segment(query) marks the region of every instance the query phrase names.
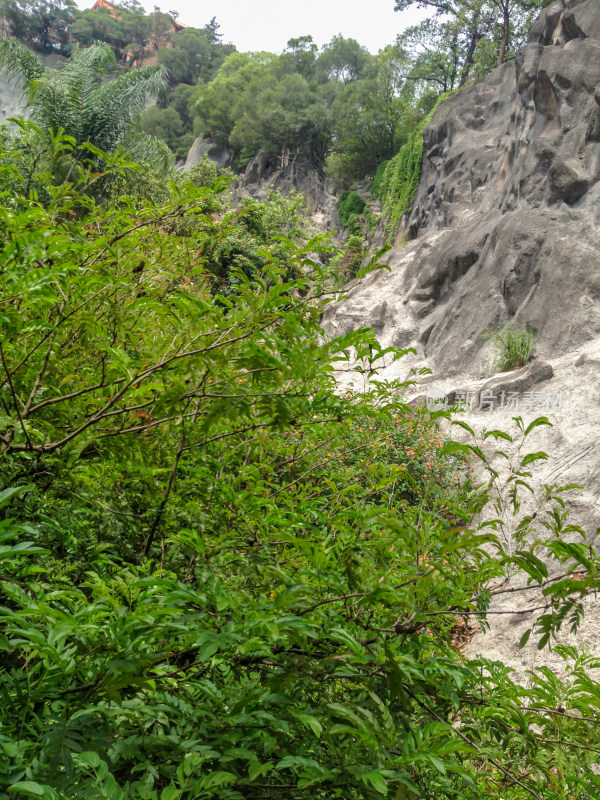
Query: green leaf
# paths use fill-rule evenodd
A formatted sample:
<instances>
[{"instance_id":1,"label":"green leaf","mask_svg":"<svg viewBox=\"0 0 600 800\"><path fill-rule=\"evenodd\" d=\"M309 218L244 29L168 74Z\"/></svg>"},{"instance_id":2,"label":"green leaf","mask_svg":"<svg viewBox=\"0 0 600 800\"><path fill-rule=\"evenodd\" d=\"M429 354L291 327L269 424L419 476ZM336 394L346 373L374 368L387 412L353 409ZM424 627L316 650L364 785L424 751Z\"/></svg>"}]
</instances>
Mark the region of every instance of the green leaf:
<instances>
[{"instance_id":1,"label":"green leaf","mask_svg":"<svg viewBox=\"0 0 600 800\"><path fill-rule=\"evenodd\" d=\"M541 452L531 453L525 456L521 462L520 467L522 468L530 464L540 460L548 461L548 456L545 452Z\"/></svg>"},{"instance_id":2,"label":"green leaf","mask_svg":"<svg viewBox=\"0 0 600 800\"><path fill-rule=\"evenodd\" d=\"M161 793L160 800L178 800L181 796L181 790L171 785L164 788Z\"/></svg>"},{"instance_id":3,"label":"green leaf","mask_svg":"<svg viewBox=\"0 0 600 800\"><path fill-rule=\"evenodd\" d=\"M520 639L520 640L518 645L519 649L523 649L527 643L530 637L532 630L533 629L529 629L525 631L525 632Z\"/></svg>"},{"instance_id":4,"label":"green leaf","mask_svg":"<svg viewBox=\"0 0 600 800\"><path fill-rule=\"evenodd\" d=\"M384 776L379 772L373 771L367 773L362 776L364 780L372 785L377 792L383 795L387 795L388 791L388 784Z\"/></svg>"},{"instance_id":5,"label":"green leaf","mask_svg":"<svg viewBox=\"0 0 600 800\"><path fill-rule=\"evenodd\" d=\"M483 439L486 440L487 438L492 437L497 440L498 439L502 439L513 443L513 438L507 433L497 429L493 429L495 430L486 431L483 436Z\"/></svg>"},{"instance_id":6,"label":"green leaf","mask_svg":"<svg viewBox=\"0 0 600 800\"><path fill-rule=\"evenodd\" d=\"M0 509L4 508L13 498L21 495L28 491L31 491L32 487L30 486L23 486L17 487L8 488L0 492Z\"/></svg>"},{"instance_id":7,"label":"green leaf","mask_svg":"<svg viewBox=\"0 0 600 800\"><path fill-rule=\"evenodd\" d=\"M8 787L7 791L12 794L24 795L28 797L39 798L43 798L43 800L59 800L59 794L51 787L47 785L42 785L33 781L19 781Z\"/></svg>"},{"instance_id":8,"label":"green leaf","mask_svg":"<svg viewBox=\"0 0 600 800\"><path fill-rule=\"evenodd\" d=\"M524 432L524 436L526 437L536 428L542 426L548 426L552 427L552 423L545 417L538 417L530 423L527 427Z\"/></svg>"}]
</instances>

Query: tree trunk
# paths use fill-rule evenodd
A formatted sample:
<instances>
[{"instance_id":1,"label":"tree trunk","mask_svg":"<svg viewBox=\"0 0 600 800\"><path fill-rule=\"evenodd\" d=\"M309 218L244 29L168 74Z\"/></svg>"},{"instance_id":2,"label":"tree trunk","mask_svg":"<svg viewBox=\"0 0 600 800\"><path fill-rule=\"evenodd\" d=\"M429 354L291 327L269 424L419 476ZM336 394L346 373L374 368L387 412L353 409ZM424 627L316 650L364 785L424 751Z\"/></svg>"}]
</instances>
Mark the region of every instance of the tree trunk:
<instances>
[{"instance_id":1,"label":"tree trunk","mask_svg":"<svg viewBox=\"0 0 600 800\"><path fill-rule=\"evenodd\" d=\"M508 4L508 2L503 5L503 31L502 42L499 57L498 66L502 65L504 62L509 40L510 26L510 22Z\"/></svg>"},{"instance_id":2,"label":"tree trunk","mask_svg":"<svg viewBox=\"0 0 600 800\"><path fill-rule=\"evenodd\" d=\"M459 84L460 87L464 86L469 76L471 66L474 64L474 55L477 45L483 36L478 32L476 31L472 33L467 53L463 67Z\"/></svg>"}]
</instances>

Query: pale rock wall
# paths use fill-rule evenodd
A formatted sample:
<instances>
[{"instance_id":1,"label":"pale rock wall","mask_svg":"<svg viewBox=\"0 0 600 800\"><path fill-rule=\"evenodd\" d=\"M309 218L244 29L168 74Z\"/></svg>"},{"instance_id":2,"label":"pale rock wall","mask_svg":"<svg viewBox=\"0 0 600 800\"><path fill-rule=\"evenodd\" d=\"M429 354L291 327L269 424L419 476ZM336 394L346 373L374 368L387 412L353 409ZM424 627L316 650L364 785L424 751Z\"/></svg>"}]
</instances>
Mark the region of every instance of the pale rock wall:
<instances>
[{"instance_id":1,"label":"pale rock wall","mask_svg":"<svg viewBox=\"0 0 600 800\"><path fill-rule=\"evenodd\" d=\"M407 378L410 369L427 365L434 373L411 391L414 398L433 388L455 398L457 391L471 392L476 404L463 418L479 432L489 428L512 429L512 417L519 413L528 421L544 413L554 427L537 429L530 448L546 450L551 458L537 473L536 483L582 483L586 489L570 494L569 508L592 542L600 525L600 0L559 0L545 9L530 31L529 42L514 62L501 66L481 84L468 87L442 104L425 130L422 176L407 227L409 244L396 247L387 257L391 272L379 271L351 284L340 303L330 306L323 323L326 332L333 336L362 326L375 328L382 344L416 348L417 353L383 369L382 378ZM492 616L490 633L475 636L470 650L510 663L520 676L541 660L558 668L560 660L547 652L538 654L534 643L521 652L516 646L531 616L511 613ZM535 362L517 373L495 375L490 333L509 322L535 329ZM565 636L600 652L600 601L590 599L585 623L577 637ZM504 391L518 391L521 406L477 410L481 390ZM538 606L542 595L533 591L520 595L506 595L491 606L497 612ZM525 406L525 393L534 400L530 407ZM548 397L561 401L546 407Z\"/></svg>"}]
</instances>

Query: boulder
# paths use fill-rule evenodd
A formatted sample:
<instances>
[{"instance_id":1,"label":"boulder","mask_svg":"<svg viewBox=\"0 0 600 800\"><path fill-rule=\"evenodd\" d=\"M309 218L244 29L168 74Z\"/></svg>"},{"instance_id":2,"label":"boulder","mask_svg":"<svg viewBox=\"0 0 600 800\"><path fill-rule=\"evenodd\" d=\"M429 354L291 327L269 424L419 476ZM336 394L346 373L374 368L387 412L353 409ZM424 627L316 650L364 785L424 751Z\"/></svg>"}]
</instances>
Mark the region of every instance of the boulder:
<instances>
[{"instance_id":1,"label":"boulder","mask_svg":"<svg viewBox=\"0 0 600 800\"><path fill-rule=\"evenodd\" d=\"M233 162L233 154L227 147L214 142L208 137L198 137L191 146L183 169L189 170L205 156L216 163L221 169L226 168L231 166Z\"/></svg>"}]
</instances>

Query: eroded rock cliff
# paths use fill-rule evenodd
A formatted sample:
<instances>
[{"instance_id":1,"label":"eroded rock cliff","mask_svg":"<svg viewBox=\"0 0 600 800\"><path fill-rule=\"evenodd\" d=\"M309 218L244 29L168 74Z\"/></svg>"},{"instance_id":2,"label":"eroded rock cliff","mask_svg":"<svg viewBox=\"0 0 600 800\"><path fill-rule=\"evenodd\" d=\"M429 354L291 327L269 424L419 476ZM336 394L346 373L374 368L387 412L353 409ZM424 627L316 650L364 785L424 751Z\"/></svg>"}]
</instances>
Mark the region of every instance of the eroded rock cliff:
<instances>
[{"instance_id":1,"label":"eroded rock cliff","mask_svg":"<svg viewBox=\"0 0 600 800\"><path fill-rule=\"evenodd\" d=\"M600 523L600 218L600 0L559 0L546 8L531 30L528 43L514 62L501 66L481 84L468 87L442 104L425 131L422 177L407 226L409 244L395 248L386 258L392 271L375 273L350 286L345 300L328 311L324 329L337 334L362 326L375 327L383 344L416 348L418 355L384 369L384 377L405 377L408 366L429 366L434 375L423 383L455 398L458 391L474 399L465 415L474 428L510 428L515 413L529 419L545 413L554 426L540 431L536 444L552 456L538 480L543 483L581 483L587 488L573 495L570 506L577 521L592 539ZM495 374L490 333L508 323L535 330L535 362L516 373ZM490 634L476 637L472 646L522 669L534 663L536 650L520 653L516 645L527 623L526 615L496 616ZM581 636L595 638L600 629L598 614L589 614ZM497 405L503 391L516 399L512 405ZM490 392L496 396L496 406L481 402ZM526 602L536 604L533 590Z\"/></svg>"},{"instance_id":2,"label":"eroded rock cliff","mask_svg":"<svg viewBox=\"0 0 600 800\"><path fill-rule=\"evenodd\" d=\"M271 156L261 152L249 163L240 181L239 196L250 196L263 201L270 190L275 189L286 195L293 191L303 194L314 226L321 231L330 230L339 227L337 211L337 200L331 180L324 180L316 166L307 158L290 156L283 158L279 156Z\"/></svg>"}]
</instances>

